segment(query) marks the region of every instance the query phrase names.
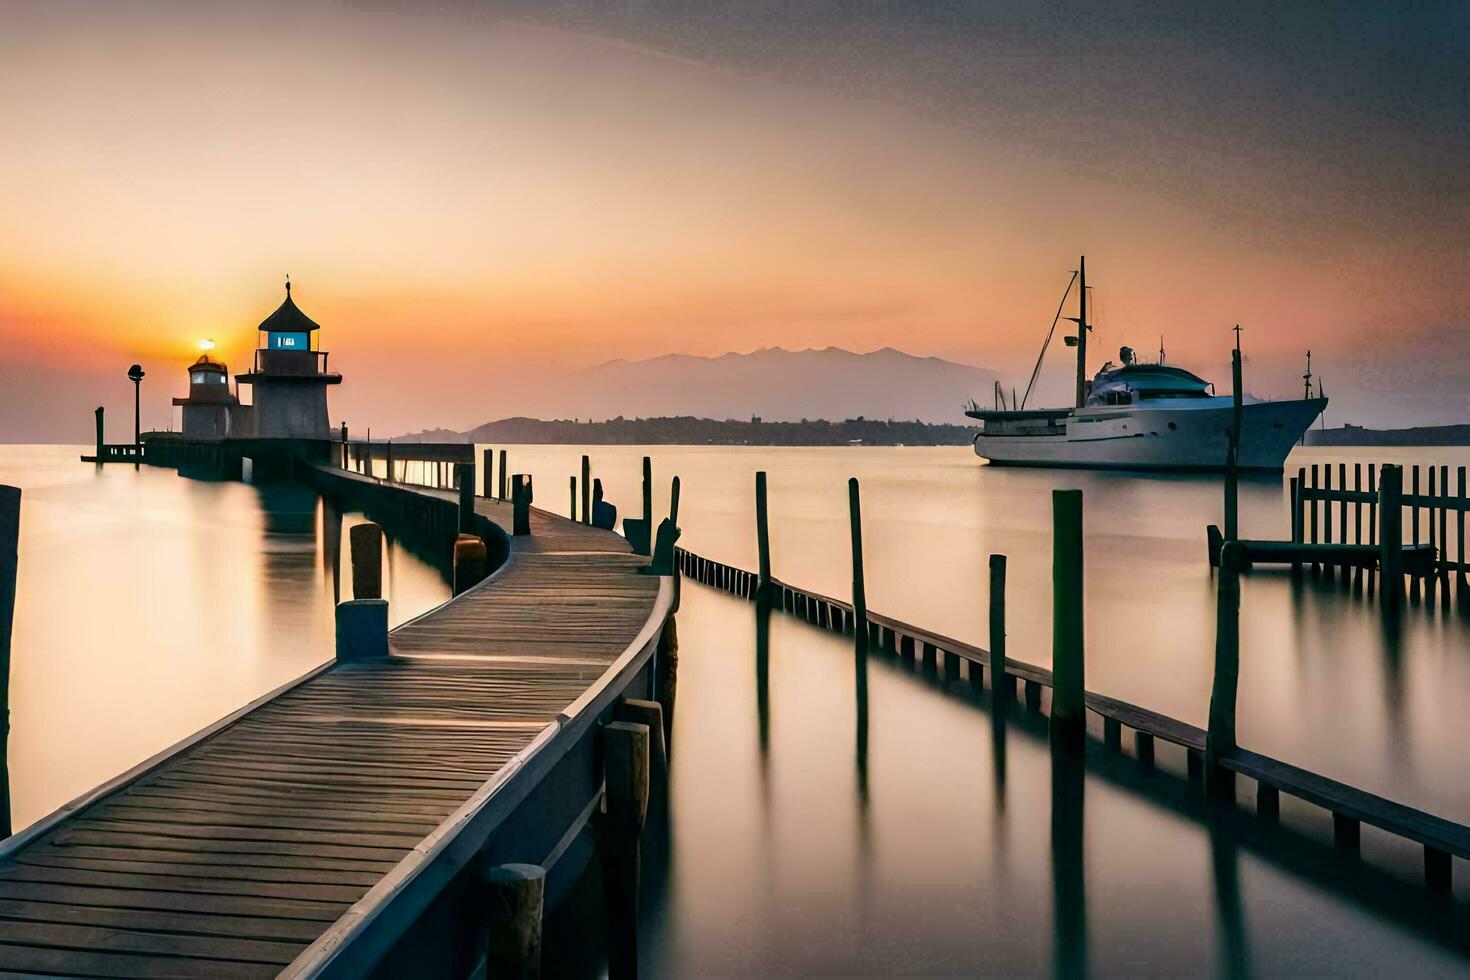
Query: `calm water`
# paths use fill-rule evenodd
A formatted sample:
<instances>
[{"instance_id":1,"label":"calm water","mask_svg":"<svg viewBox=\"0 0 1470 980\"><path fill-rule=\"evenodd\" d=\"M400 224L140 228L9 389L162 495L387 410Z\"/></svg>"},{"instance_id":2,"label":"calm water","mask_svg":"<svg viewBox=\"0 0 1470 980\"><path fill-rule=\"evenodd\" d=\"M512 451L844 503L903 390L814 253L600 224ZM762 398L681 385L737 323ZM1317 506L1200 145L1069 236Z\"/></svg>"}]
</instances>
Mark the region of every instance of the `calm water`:
<instances>
[{"instance_id":1,"label":"calm water","mask_svg":"<svg viewBox=\"0 0 1470 980\"><path fill-rule=\"evenodd\" d=\"M1072 805L1053 813L1052 768L1044 739L1022 718L998 735L985 708L874 661L866 748L857 746L850 647L843 640L775 615L769 630L768 709L762 726L756 675L756 619L751 605L689 585L680 614L681 664L675 739L672 860L650 883L644 949L651 975L808 972L1044 973L1065 962L1108 973L1464 971L1442 935L1416 927L1418 853L1363 834L1371 871L1311 873L1205 823L1165 787L1130 787L1131 768L1091 764ZM0 448L0 480L26 488L13 689L12 766L20 825L330 656L334 520L310 492L183 480L168 471L79 465L74 449ZM1088 687L1203 724L1213 641L1213 597L1202 528L1220 517L1216 482L990 469L962 449L756 449L655 447L656 511L666 512L669 476L681 476L683 543L704 554L754 567L753 471L768 470L776 574L835 596L849 590L845 478L862 479L870 606L984 645L986 555L1010 556L1010 654L1036 664L1049 664L1050 488L1079 486L1086 493ZM1462 617L1416 610L1390 635L1371 604L1324 585L1259 571L1245 582L1240 727L1242 744L1470 823L1470 783L1458 766L1470 728L1470 627ZM420 612L448 594L439 572L390 542L390 600L395 621ZM577 449L510 446L511 470L535 474L539 506L565 513ZM639 448L594 447L594 470L625 517L638 509ZM1288 517L1279 481L1242 488L1242 529L1251 536L1283 535ZM1360 459L1466 463L1464 451L1391 451ZM1329 840L1321 815L1285 807L1283 821ZM1359 459L1330 449L1301 459ZM1161 748L1160 769L1183 769ZM1053 847L1053 819L1069 830Z\"/></svg>"}]
</instances>

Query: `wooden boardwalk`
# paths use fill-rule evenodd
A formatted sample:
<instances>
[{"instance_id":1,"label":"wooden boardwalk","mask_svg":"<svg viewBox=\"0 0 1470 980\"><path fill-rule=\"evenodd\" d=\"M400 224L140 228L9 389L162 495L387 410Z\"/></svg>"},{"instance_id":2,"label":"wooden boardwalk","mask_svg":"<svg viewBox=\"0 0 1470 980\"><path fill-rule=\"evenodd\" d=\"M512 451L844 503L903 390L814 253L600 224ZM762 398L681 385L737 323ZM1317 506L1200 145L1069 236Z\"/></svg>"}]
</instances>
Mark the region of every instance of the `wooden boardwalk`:
<instances>
[{"instance_id":1,"label":"wooden boardwalk","mask_svg":"<svg viewBox=\"0 0 1470 980\"><path fill-rule=\"evenodd\" d=\"M533 510L531 536L515 538L511 561L477 588L392 632L390 658L327 664L17 835L0 849L0 971L93 976L252 976L311 971L389 896L534 745L635 647L649 645L667 609L659 577L636 574L647 559L633 555L619 536ZM509 530L511 505L478 498L477 510Z\"/></svg>"}]
</instances>

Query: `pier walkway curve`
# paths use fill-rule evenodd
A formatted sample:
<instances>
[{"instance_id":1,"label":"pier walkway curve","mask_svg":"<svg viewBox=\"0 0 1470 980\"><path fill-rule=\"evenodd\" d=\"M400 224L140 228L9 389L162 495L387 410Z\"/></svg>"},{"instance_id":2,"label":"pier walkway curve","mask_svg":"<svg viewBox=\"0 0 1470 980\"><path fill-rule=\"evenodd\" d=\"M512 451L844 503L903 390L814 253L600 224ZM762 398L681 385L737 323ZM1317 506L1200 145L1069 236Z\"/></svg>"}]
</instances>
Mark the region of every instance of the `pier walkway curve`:
<instances>
[{"instance_id":1,"label":"pier walkway curve","mask_svg":"<svg viewBox=\"0 0 1470 980\"><path fill-rule=\"evenodd\" d=\"M530 536L515 536L507 563L471 590L391 631L389 656L326 663L89 793L0 845L0 972L99 976L357 976L373 974L466 975L485 948L472 937L476 888L483 865L522 861L548 867L548 881L578 872L588 849L577 846L603 792L596 733L624 697L652 697L660 634L674 602L672 579L639 573L647 561L617 535L533 509ZM511 531L511 504L477 497L475 511ZM332 468L319 478L380 491L381 481ZM390 484L394 492L448 500L450 494Z\"/></svg>"}]
</instances>

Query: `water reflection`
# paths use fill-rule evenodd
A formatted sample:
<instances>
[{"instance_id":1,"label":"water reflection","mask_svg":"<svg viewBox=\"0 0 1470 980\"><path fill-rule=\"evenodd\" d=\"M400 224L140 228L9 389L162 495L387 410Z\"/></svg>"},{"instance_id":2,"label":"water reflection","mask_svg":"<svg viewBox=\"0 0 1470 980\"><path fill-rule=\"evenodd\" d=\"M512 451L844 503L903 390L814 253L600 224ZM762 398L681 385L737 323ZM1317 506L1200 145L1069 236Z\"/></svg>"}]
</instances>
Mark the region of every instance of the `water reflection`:
<instances>
[{"instance_id":1,"label":"water reflection","mask_svg":"<svg viewBox=\"0 0 1470 980\"><path fill-rule=\"evenodd\" d=\"M681 701L672 800L675 837L669 853L672 904L645 918L645 971L652 975L837 973L1045 974L1370 973L1384 969L1460 973L1470 952L1465 910L1432 902L1419 882L1418 851L1362 864L1344 863L1332 846L1329 817L1291 810L1275 828L1232 806L1209 807L1174 746L1160 745L1153 766L1090 735L1083 755L1052 752L1046 718L940 672L917 670L899 655L874 646L869 654L865 698L858 699L853 640L686 582L681 610ZM865 738L853 740L863 699L870 713Z\"/></svg>"}]
</instances>

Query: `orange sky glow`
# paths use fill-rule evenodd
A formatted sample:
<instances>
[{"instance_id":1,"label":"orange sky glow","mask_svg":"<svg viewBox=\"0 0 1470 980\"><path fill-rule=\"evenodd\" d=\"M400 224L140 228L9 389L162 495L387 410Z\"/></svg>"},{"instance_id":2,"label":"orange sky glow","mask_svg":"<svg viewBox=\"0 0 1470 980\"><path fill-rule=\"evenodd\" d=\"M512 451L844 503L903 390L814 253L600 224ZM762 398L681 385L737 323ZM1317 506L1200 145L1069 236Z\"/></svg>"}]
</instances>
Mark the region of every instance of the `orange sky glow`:
<instances>
[{"instance_id":1,"label":"orange sky glow","mask_svg":"<svg viewBox=\"0 0 1470 980\"><path fill-rule=\"evenodd\" d=\"M420 14L323 3L233 6L63 3L0 11L0 111L8 141L0 160L0 438L87 438L93 404L130 411L124 369L135 360L149 368L145 424L161 425L203 337L234 367L248 363L256 324L279 303L285 273L348 383L333 393L333 417L371 418L382 433L436 425L465 427L510 410L484 391L617 358L786 347L900 348L997 369L1022 384L1078 252L1087 252L1102 356L1127 343L1151 351L1164 334L1172 361L1221 375L1236 322L1243 323L1254 391L1289 395L1308 346L1329 381L1364 385L1361 421L1469 421L1464 396L1466 188L1393 181L1365 196L1365 176L1272 140L1218 148L1209 127L1180 127L1157 147L1141 147L1102 130L1079 135L1098 144L1088 167L1024 141L1038 105L976 90L974 114L927 111L913 100L700 57L612 32L516 17ZM1444 348L1461 359L1435 373L1434 401L1412 402L1396 394L1414 357ZM1215 170L1197 174L1173 154L1210 156Z\"/></svg>"}]
</instances>

